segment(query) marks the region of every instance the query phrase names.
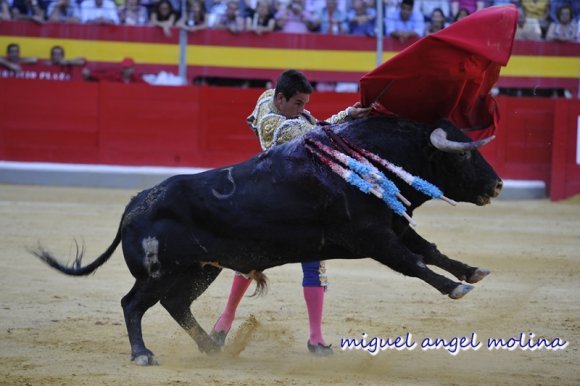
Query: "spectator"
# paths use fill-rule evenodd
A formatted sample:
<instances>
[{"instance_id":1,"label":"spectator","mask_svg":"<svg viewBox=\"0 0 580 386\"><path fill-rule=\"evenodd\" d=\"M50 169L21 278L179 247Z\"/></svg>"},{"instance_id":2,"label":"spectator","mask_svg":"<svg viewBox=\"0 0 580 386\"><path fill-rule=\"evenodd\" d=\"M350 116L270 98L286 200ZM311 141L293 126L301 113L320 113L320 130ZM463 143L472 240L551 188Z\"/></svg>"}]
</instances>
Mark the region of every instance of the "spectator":
<instances>
[{"instance_id":1,"label":"spectator","mask_svg":"<svg viewBox=\"0 0 580 386\"><path fill-rule=\"evenodd\" d=\"M346 23L346 14L338 8L337 0L326 0L326 4L318 14L318 17L313 25L314 30L320 28L320 32L324 34L331 34L335 35L340 34L344 34L348 32L348 26Z\"/></svg>"},{"instance_id":2,"label":"spectator","mask_svg":"<svg viewBox=\"0 0 580 386\"><path fill-rule=\"evenodd\" d=\"M0 21L4 21L11 20L12 18L10 7L8 0L0 0Z\"/></svg>"},{"instance_id":3,"label":"spectator","mask_svg":"<svg viewBox=\"0 0 580 386\"><path fill-rule=\"evenodd\" d=\"M425 22L430 22L434 11L439 8L444 17L444 22L451 18L451 8L449 0L415 0L415 9L417 10L423 15Z\"/></svg>"},{"instance_id":4,"label":"spectator","mask_svg":"<svg viewBox=\"0 0 580 386\"><path fill-rule=\"evenodd\" d=\"M426 28L425 35L429 35L433 33L437 32L443 29L447 26L445 19L445 16L443 12L440 8L435 8L432 12L430 16L430 21L426 23Z\"/></svg>"},{"instance_id":5,"label":"spectator","mask_svg":"<svg viewBox=\"0 0 580 386\"><path fill-rule=\"evenodd\" d=\"M275 16L277 28L282 32L291 33L307 33L313 30L317 23L312 14L305 10L304 3L302 0L291 0L288 7L278 12Z\"/></svg>"},{"instance_id":6,"label":"spectator","mask_svg":"<svg viewBox=\"0 0 580 386\"><path fill-rule=\"evenodd\" d=\"M549 17L551 21L557 21L557 12L559 8L565 5L568 5L572 7L573 15L574 15L574 19L577 23L580 19L580 1L576 0L550 0L550 6Z\"/></svg>"},{"instance_id":7,"label":"spectator","mask_svg":"<svg viewBox=\"0 0 580 386\"><path fill-rule=\"evenodd\" d=\"M186 9L182 16L177 24L178 27L187 31L192 32L207 29L207 16L205 8L205 3L201 0L187 0L186 5Z\"/></svg>"},{"instance_id":8,"label":"spectator","mask_svg":"<svg viewBox=\"0 0 580 386\"><path fill-rule=\"evenodd\" d=\"M125 4L120 8L118 12L120 23L122 24L135 26L136 25L145 25L149 24L149 20L147 8L141 5L139 0L125 0Z\"/></svg>"},{"instance_id":9,"label":"spectator","mask_svg":"<svg viewBox=\"0 0 580 386\"><path fill-rule=\"evenodd\" d=\"M44 23L44 13L37 0L13 0L11 8L12 15L14 20L30 20L41 24Z\"/></svg>"},{"instance_id":10,"label":"spectator","mask_svg":"<svg viewBox=\"0 0 580 386\"><path fill-rule=\"evenodd\" d=\"M81 66L87 64L84 58L65 59L65 52L63 47L59 45L56 45L51 48L50 52L50 56L49 60L45 61L46 65L71 66Z\"/></svg>"},{"instance_id":11,"label":"spectator","mask_svg":"<svg viewBox=\"0 0 580 386\"><path fill-rule=\"evenodd\" d=\"M246 17L246 31L252 31L259 35L265 32L272 32L275 27L275 20L274 15L267 0L262 0L258 2L255 10L248 10L248 14Z\"/></svg>"},{"instance_id":12,"label":"spectator","mask_svg":"<svg viewBox=\"0 0 580 386\"><path fill-rule=\"evenodd\" d=\"M572 6L564 5L558 9L557 16L557 21L551 23L548 29L546 36L546 41L572 42L576 42L577 24L573 19Z\"/></svg>"},{"instance_id":13,"label":"spectator","mask_svg":"<svg viewBox=\"0 0 580 386\"><path fill-rule=\"evenodd\" d=\"M0 65L9 70L14 72L18 72L22 71L21 64L32 64L37 63L37 59L30 57L20 57L20 46L16 43L9 43L6 49L6 55L4 58L0 57Z\"/></svg>"},{"instance_id":14,"label":"spectator","mask_svg":"<svg viewBox=\"0 0 580 386\"><path fill-rule=\"evenodd\" d=\"M304 0L304 7L310 14L314 15L318 15L326 5L326 0ZM347 4L350 6L352 0L337 0L337 8L341 11L346 15L348 9Z\"/></svg>"},{"instance_id":15,"label":"spectator","mask_svg":"<svg viewBox=\"0 0 580 386\"><path fill-rule=\"evenodd\" d=\"M487 6L487 7L499 5L507 5L512 4L516 6L520 6L520 0L489 0Z\"/></svg>"},{"instance_id":16,"label":"spectator","mask_svg":"<svg viewBox=\"0 0 580 386\"><path fill-rule=\"evenodd\" d=\"M425 25L423 17L417 10L414 10L414 0L402 0L398 10L391 10L385 20L386 35L392 37L396 38L401 42L405 42L410 39L418 38L423 36L425 32Z\"/></svg>"},{"instance_id":17,"label":"spectator","mask_svg":"<svg viewBox=\"0 0 580 386\"><path fill-rule=\"evenodd\" d=\"M466 9L470 14L484 8L484 0L451 0L451 14L456 16L462 8Z\"/></svg>"},{"instance_id":18,"label":"spectator","mask_svg":"<svg viewBox=\"0 0 580 386\"><path fill-rule=\"evenodd\" d=\"M464 8L460 8L457 12L454 17L453 22L456 22L470 15L470 11L468 9Z\"/></svg>"},{"instance_id":19,"label":"spectator","mask_svg":"<svg viewBox=\"0 0 580 386\"><path fill-rule=\"evenodd\" d=\"M213 28L216 29L226 29L235 34L239 33L244 31L244 26L245 22L240 12L239 7L238 0L228 0L226 6L226 10L225 14L221 16L218 20L216 24Z\"/></svg>"},{"instance_id":20,"label":"spectator","mask_svg":"<svg viewBox=\"0 0 580 386\"><path fill-rule=\"evenodd\" d=\"M109 70L91 71L87 66L83 70L83 77L89 81L97 81L121 83L129 84L130 83L146 83L143 79L141 75L136 73L135 64L134 60L131 58L124 58L120 64L120 68L113 70Z\"/></svg>"},{"instance_id":21,"label":"spectator","mask_svg":"<svg viewBox=\"0 0 580 386\"><path fill-rule=\"evenodd\" d=\"M549 19L549 4L550 0L521 0L521 5L525 10L528 18L532 18L538 20L542 29L544 33L548 28L550 20Z\"/></svg>"},{"instance_id":22,"label":"spectator","mask_svg":"<svg viewBox=\"0 0 580 386\"><path fill-rule=\"evenodd\" d=\"M119 19L115 3L111 0L83 0L81 4L81 22L88 24L119 24Z\"/></svg>"},{"instance_id":23,"label":"spectator","mask_svg":"<svg viewBox=\"0 0 580 386\"><path fill-rule=\"evenodd\" d=\"M215 26L225 13L227 8L227 0L208 0L208 3L206 3L206 8L208 11L208 28L212 28Z\"/></svg>"},{"instance_id":24,"label":"spectator","mask_svg":"<svg viewBox=\"0 0 580 386\"><path fill-rule=\"evenodd\" d=\"M535 19L527 18L526 12L524 8L520 6L518 8L518 18L517 27L515 35L515 40L542 40L542 33L541 28L539 22Z\"/></svg>"},{"instance_id":25,"label":"spectator","mask_svg":"<svg viewBox=\"0 0 580 386\"><path fill-rule=\"evenodd\" d=\"M50 3L47 12L47 19L52 22L71 23L79 23L81 19L81 15L80 8L78 4L75 0L57 0Z\"/></svg>"},{"instance_id":26,"label":"spectator","mask_svg":"<svg viewBox=\"0 0 580 386\"><path fill-rule=\"evenodd\" d=\"M396 11L400 8L401 0L383 0L384 6L384 11L385 15L390 14L388 13ZM375 10L376 8L376 2L375 4Z\"/></svg>"},{"instance_id":27,"label":"spectator","mask_svg":"<svg viewBox=\"0 0 580 386\"><path fill-rule=\"evenodd\" d=\"M376 17L376 9L370 8L364 0L352 0L352 7L349 11L347 17L349 33L353 35L364 35L372 37L376 35L375 27Z\"/></svg>"},{"instance_id":28,"label":"spectator","mask_svg":"<svg viewBox=\"0 0 580 386\"><path fill-rule=\"evenodd\" d=\"M158 27L162 29L165 36L170 38L171 34L171 28L175 23L177 19L177 15L174 8L172 4L169 0L160 0L157 4L154 10L151 15L151 24Z\"/></svg>"}]
</instances>

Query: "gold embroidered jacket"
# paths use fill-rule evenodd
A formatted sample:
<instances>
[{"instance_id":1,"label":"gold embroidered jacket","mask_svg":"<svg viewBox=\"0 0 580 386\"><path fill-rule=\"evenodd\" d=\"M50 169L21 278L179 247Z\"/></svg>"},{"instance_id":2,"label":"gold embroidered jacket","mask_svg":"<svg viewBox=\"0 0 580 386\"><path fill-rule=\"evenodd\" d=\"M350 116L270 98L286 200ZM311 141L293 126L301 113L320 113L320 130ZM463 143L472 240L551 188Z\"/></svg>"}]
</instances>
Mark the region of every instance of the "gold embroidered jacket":
<instances>
[{"instance_id":1,"label":"gold embroidered jacket","mask_svg":"<svg viewBox=\"0 0 580 386\"><path fill-rule=\"evenodd\" d=\"M301 136L315 127L317 121L307 109L297 118L288 119L274 106L274 89L269 89L263 93L258 99L255 109L247 119L248 124L253 131L258 136L262 150L266 150L275 145L284 143L299 136ZM325 121L333 124L343 122L348 118L348 108L334 115Z\"/></svg>"}]
</instances>

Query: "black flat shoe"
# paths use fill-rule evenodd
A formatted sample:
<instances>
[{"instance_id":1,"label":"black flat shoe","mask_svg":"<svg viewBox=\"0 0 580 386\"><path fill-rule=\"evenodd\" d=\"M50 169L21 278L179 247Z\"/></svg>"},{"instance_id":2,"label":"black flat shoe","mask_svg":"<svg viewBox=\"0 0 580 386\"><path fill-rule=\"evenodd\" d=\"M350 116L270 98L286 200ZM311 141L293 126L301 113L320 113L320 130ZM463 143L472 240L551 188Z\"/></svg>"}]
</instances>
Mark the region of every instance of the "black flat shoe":
<instances>
[{"instance_id":1,"label":"black flat shoe","mask_svg":"<svg viewBox=\"0 0 580 386\"><path fill-rule=\"evenodd\" d=\"M326 345L326 346L320 343L316 345L312 345L309 340L308 342L307 340L307 347L309 352L316 356L322 356L320 357L330 356L334 354L333 350L330 345Z\"/></svg>"},{"instance_id":2,"label":"black flat shoe","mask_svg":"<svg viewBox=\"0 0 580 386\"><path fill-rule=\"evenodd\" d=\"M213 328L209 336L215 343L221 347L225 346L225 342L228 332L230 331L222 331L218 332L214 329Z\"/></svg>"}]
</instances>

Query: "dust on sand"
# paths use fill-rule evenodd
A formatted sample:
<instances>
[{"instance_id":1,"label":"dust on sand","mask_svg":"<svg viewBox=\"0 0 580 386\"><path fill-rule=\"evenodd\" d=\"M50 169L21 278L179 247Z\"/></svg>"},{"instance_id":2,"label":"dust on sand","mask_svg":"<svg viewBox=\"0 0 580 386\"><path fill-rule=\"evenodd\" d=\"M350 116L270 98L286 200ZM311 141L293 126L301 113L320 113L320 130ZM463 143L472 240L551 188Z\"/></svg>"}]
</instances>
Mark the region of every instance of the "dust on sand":
<instances>
[{"instance_id":1,"label":"dust on sand","mask_svg":"<svg viewBox=\"0 0 580 386\"><path fill-rule=\"evenodd\" d=\"M195 345L159 305L154 307L144 317L144 339L162 365L145 368L133 365L119 301L132 286L132 278L119 251L91 277L73 278L56 273L25 251L39 241L64 260L74 255L73 237L86 242L88 262L104 250L114 236L121 213L135 191L1 185L0 190L0 312L0 384L13 385L256 385L365 385L402 384L423 385L536 384L580 385L580 198L554 203L545 200L523 201L499 201L482 208L466 204L453 207L435 201L416 211L417 231L450 256L470 264L491 269L492 273L462 300L452 301L418 279L406 278L369 259L327 262L331 285L326 297L324 327L325 339L337 349L331 358L312 358L306 351L308 324L301 286L301 266L290 265L267 270L271 285L265 297L244 298L224 354L213 356L201 354ZM410 333L419 346L424 338L472 337L475 332L482 348L452 355L444 348L424 351L420 348L399 350L387 349L373 356L363 350L339 350L340 338L360 338L363 331L370 337L393 338ZM191 308L205 329L210 330L226 301L233 274L226 270ZM487 339L519 337L521 333L570 342L563 350L487 350Z\"/></svg>"}]
</instances>

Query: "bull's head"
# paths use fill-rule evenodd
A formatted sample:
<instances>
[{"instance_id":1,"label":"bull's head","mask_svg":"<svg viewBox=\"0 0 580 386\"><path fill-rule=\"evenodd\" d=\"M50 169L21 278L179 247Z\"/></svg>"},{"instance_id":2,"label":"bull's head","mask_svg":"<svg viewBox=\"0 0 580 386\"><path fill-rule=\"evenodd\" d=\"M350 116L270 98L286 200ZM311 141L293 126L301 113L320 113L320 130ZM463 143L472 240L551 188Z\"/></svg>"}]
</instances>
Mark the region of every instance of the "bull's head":
<instances>
[{"instance_id":1,"label":"bull's head","mask_svg":"<svg viewBox=\"0 0 580 386\"><path fill-rule=\"evenodd\" d=\"M498 196L502 188L503 183L489 163L483 157L477 149L493 140L494 136L477 141L471 141L469 137L449 123L447 122L431 132L430 141L440 154L434 155L432 160L438 164L434 167L441 181L440 186L448 197L458 201L472 202L477 205L484 205L489 203L491 198Z\"/></svg>"}]
</instances>

